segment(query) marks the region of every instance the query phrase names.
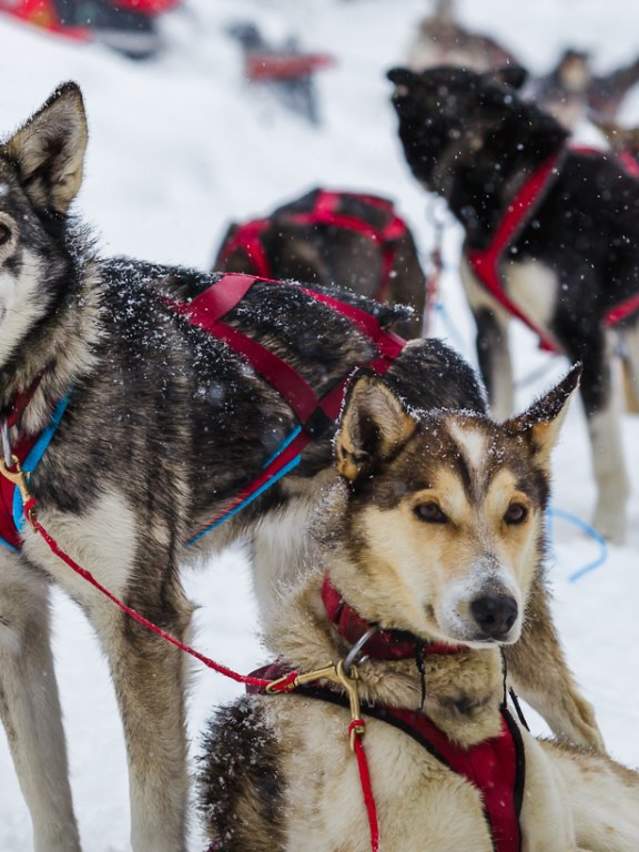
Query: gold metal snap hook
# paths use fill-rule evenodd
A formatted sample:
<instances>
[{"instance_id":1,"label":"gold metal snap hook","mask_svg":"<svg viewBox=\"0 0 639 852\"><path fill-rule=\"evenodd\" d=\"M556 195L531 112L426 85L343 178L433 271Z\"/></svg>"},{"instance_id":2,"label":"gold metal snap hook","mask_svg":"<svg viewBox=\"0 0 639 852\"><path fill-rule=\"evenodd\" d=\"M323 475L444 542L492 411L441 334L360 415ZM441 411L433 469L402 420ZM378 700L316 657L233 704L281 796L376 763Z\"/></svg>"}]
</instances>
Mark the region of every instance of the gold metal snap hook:
<instances>
[{"instance_id":1,"label":"gold metal snap hook","mask_svg":"<svg viewBox=\"0 0 639 852\"><path fill-rule=\"evenodd\" d=\"M321 668L310 672L299 674L291 681L289 674L279 678L269 684L266 688L267 694L277 694L281 692L294 691L297 687L322 680L328 681L342 687L346 694L348 699L351 718L350 737L350 747L354 750L356 736L363 736L365 729L360 713L360 703L357 682L357 669L352 665L347 675L343 658L336 663L331 663Z\"/></svg>"},{"instance_id":2,"label":"gold metal snap hook","mask_svg":"<svg viewBox=\"0 0 639 852\"><path fill-rule=\"evenodd\" d=\"M345 690L348 698L351 717L350 738L350 747L353 752L355 749L355 736L363 737L365 731L365 726L361 718L361 712L358 688L357 683L357 671L353 665L348 676L344 670L344 660L339 660L335 667L337 681Z\"/></svg>"},{"instance_id":3,"label":"gold metal snap hook","mask_svg":"<svg viewBox=\"0 0 639 852\"><path fill-rule=\"evenodd\" d=\"M31 500L31 495L27 483L27 475L22 469L17 457L13 454L12 458L13 464L12 468L7 467L5 461L0 458L0 474L17 487L21 495L24 505Z\"/></svg>"}]
</instances>

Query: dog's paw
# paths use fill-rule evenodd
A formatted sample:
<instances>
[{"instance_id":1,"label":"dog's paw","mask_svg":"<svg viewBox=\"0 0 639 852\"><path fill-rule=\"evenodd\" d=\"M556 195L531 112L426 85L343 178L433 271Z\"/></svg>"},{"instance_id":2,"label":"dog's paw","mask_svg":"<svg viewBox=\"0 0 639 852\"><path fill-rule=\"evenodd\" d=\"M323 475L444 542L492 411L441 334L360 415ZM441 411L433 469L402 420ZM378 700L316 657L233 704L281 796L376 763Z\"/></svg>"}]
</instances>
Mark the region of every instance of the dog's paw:
<instances>
[{"instance_id":1,"label":"dog's paw","mask_svg":"<svg viewBox=\"0 0 639 852\"><path fill-rule=\"evenodd\" d=\"M624 545L626 537L626 521L625 510L622 506L618 511L611 511L611 507L598 504L593 519L593 527L611 543L615 545Z\"/></svg>"}]
</instances>

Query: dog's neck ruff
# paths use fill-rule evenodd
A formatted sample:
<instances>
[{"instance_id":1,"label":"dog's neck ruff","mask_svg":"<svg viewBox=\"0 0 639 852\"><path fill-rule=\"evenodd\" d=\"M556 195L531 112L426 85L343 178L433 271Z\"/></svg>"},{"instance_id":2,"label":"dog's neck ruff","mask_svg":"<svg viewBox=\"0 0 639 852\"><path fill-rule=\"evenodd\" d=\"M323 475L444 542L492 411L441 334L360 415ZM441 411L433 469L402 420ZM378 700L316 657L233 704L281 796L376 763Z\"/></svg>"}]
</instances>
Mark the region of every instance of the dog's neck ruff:
<instances>
[{"instance_id":1,"label":"dog's neck ruff","mask_svg":"<svg viewBox=\"0 0 639 852\"><path fill-rule=\"evenodd\" d=\"M379 629L367 639L360 652L373 659L390 661L408 659L416 659L417 655L453 654L469 650L464 646L450 645L445 643L423 641L409 632L397 630ZM322 600L328 619L340 636L353 646L362 640L374 625L364 619L346 602L332 583L327 573L324 578L321 591Z\"/></svg>"},{"instance_id":2,"label":"dog's neck ruff","mask_svg":"<svg viewBox=\"0 0 639 852\"><path fill-rule=\"evenodd\" d=\"M392 271L399 241L407 232L406 222L396 214L392 201L376 196L318 189L303 199L280 210L276 216L284 221L299 225L316 226L329 226L358 233L380 247L382 254L382 268L378 289L374 296L380 302L388 299ZM237 251L241 251L251 262L254 274L266 278L273 278L273 272L261 237L272 223L273 218L263 218L247 222L237 227L222 248L221 257L223 264ZM375 224L371 218L366 218L363 211L367 206L383 216L383 224Z\"/></svg>"},{"instance_id":3,"label":"dog's neck ruff","mask_svg":"<svg viewBox=\"0 0 639 852\"><path fill-rule=\"evenodd\" d=\"M557 354L562 352L561 346L554 337L535 323L511 298L506 290L501 267L505 254L539 208L559 175L565 157L571 152L596 156L604 156L606 152L587 147L568 147L564 146L538 166L521 186L506 207L487 248L467 250L466 256L471 269L478 280L503 308L512 316L518 319L537 335L542 350ZM608 327L614 326L639 309L639 293L626 299L606 312L603 319L604 325ZM637 177L638 169L632 174L623 161L626 172Z\"/></svg>"}]
</instances>

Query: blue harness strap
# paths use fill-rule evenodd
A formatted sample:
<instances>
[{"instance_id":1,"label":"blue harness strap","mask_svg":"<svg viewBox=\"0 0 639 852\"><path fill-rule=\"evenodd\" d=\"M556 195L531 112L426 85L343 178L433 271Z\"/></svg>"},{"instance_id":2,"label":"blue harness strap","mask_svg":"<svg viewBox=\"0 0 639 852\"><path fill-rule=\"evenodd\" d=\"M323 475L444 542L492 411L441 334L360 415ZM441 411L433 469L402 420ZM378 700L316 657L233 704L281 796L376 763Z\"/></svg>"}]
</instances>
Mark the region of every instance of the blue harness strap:
<instances>
[{"instance_id":1,"label":"blue harness strap","mask_svg":"<svg viewBox=\"0 0 639 852\"><path fill-rule=\"evenodd\" d=\"M70 392L57 403L49 423L38 437L26 456L21 462L21 468L27 474L35 471L45 454L61 422L70 400ZM25 520L22 496L18 488L12 485L13 491L11 503L12 508L11 515L11 521L19 539L24 528ZM13 552L19 552L19 548L4 538L0 536L0 545ZM0 506L0 510L7 507Z\"/></svg>"}]
</instances>

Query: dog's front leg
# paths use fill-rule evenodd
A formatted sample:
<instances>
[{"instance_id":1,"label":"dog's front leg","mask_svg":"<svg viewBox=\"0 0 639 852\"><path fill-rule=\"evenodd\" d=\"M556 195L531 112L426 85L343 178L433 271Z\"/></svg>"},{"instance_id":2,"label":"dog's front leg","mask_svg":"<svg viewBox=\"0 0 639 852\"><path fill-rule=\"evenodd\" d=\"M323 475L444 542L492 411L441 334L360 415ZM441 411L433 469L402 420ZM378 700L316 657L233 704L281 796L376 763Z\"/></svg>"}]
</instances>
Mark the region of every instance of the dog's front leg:
<instances>
[{"instance_id":1,"label":"dog's front leg","mask_svg":"<svg viewBox=\"0 0 639 852\"><path fill-rule=\"evenodd\" d=\"M128 755L131 814L131 841L134 852L183 852L186 848L186 809L188 788L186 758L185 713L185 656L163 640L120 615L112 613L107 626L98 618L100 636L109 658L124 727ZM188 629L192 609L184 597L174 577L163 583L152 583L149 577L148 589L126 596L130 604L177 638L184 639ZM143 580L138 577L139 589L144 590ZM147 591L154 585L153 594Z\"/></svg>"},{"instance_id":2,"label":"dog's front leg","mask_svg":"<svg viewBox=\"0 0 639 852\"><path fill-rule=\"evenodd\" d=\"M80 846L77 825L73 810L61 710L50 645L48 584L24 561L12 556L0 558L0 716L6 731L20 785L31 814L35 852L79 852Z\"/></svg>"},{"instance_id":3,"label":"dog's front leg","mask_svg":"<svg viewBox=\"0 0 639 852\"><path fill-rule=\"evenodd\" d=\"M508 337L508 316L489 300L485 290L477 280L466 261L462 259L460 273L468 301L476 323L476 347L478 363L482 379L487 389L491 412L495 420L500 421L507 419L513 413L514 403L514 377Z\"/></svg>"},{"instance_id":4,"label":"dog's front leg","mask_svg":"<svg viewBox=\"0 0 639 852\"><path fill-rule=\"evenodd\" d=\"M505 648L506 657L510 678L517 692L544 718L555 734L576 744L604 751L605 747L595 716L594 709L581 693L567 664L554 624L548 603L548 593L541 578L537 577L534 581L530 592L522 634L517 644Z\"/></svg>"}]
</instances>

